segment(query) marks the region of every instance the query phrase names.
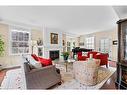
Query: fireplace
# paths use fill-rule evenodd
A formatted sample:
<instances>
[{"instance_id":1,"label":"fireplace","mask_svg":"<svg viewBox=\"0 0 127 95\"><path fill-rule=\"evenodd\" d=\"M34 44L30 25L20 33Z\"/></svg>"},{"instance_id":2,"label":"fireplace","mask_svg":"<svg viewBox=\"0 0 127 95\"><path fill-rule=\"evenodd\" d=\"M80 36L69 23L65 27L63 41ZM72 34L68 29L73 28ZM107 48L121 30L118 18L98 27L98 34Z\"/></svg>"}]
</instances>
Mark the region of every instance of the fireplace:
<instances>
[{"instance_id":1,"label":"fireplace","mask_svg":"<svg viewBox=\"0 0 127 95\"><path fill-rule=\"evenodd\" d=\"M52 60L59 59L59 50L51 50L53 51L49 51L49 55Z\"/></svg>"}]
</instances>

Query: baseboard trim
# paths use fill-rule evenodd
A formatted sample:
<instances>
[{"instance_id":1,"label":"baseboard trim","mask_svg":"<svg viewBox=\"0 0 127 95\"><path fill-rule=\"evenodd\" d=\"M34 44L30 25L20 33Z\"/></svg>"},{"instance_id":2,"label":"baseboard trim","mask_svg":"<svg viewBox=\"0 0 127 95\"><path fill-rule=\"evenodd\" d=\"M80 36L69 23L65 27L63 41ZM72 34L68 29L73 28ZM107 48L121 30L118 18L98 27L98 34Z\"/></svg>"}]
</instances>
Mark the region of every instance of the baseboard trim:
<instances>
[{"instance_id":1,"label":"baseboard trim","mask_svg":"<svg viewBox=\"0 0 127 95\"><path fill-rule=\"evenodd\" d=\"M1 70L7 70L14 69L21 68L21 66L16 66L12 67L6 67Z\"/></svg>"}]
</instances>

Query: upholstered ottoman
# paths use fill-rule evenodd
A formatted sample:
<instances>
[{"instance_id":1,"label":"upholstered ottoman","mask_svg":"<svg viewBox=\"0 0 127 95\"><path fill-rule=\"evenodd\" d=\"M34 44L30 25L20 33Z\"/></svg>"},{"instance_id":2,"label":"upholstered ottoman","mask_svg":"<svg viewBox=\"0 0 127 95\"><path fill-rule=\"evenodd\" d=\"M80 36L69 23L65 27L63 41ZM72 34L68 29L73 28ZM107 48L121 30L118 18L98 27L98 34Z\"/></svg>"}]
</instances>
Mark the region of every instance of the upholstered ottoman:
<instances>
[{"instance_id":1,"label":"upholstered ottoman","mask_svg":"<svg viewBox=\"0 0 127 95\"><path fill-rule=\"evenodd\" d=\"M85 85L96 85L97 83L98 73L98 69L100 62L100 60L96 59L95 59L91 61L76 61L73 63L73 67L74 77L77 81Z\"/></svg>"}]
</instances>

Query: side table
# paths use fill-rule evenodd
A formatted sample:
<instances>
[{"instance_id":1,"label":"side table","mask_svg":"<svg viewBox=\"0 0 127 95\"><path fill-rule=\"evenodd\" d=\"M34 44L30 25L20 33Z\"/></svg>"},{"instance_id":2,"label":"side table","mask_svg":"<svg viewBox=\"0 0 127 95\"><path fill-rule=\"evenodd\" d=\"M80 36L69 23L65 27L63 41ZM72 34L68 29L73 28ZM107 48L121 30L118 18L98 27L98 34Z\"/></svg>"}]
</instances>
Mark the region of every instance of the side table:
<instances>
[{"instance_id":1,"label":"side table","mask_svg":"<svg viewBox=\"0 0 127 95\"><path fill-rule=\"evenodd\" d=\"M76 61L73 59L67 59L69 60L65 60L65 65L66 73L68 70L68 64L70 63L74 63Z\"/></svg>"},{"instance_id":2,"label":"side table","mask_svg":"<svg viewBox=\"0 0 127 95\"><path fill-rule=\"evenodd\" d=\"M67 73L67 66L68 62L69 61L65 60L65 69Z\"/></svg>"}]
</instances>

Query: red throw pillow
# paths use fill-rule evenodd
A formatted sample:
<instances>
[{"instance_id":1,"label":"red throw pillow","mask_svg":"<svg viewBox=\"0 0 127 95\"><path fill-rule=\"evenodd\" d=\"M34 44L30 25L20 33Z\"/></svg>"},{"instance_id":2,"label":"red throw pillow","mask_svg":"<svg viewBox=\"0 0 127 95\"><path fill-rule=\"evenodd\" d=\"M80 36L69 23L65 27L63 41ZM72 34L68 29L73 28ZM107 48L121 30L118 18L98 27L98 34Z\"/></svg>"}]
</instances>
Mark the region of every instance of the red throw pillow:
<instances>
[{"instance_id":1,"label":"red throw pillow","mask_svg":"<svg viewBox=\"0 0 127 95\"><path fill-rule=\"evenodd\" d=\"M88 51L88 56L90 59L90 54L92 54L94 59L95 57L98 52L94 51L90 51L89 53Z\"/></svg>"},{"instance_id":2,"label":"red throw pillow","mask_svg":"<svg viewBox=\"0 0 127 95\"><path fill-rule=\"evenodd\" d=\"M51 59L47 59L39 57L38 58L39 60L43 67L44 66L52 65L52 60Z\"/></svg>"},{"instance_id":3,"label":"red throw pillow","mask_svg":"<svg viewBox=\"0 0 127 95\"><path fill-rule=\"evenodd\" d=\"M35 54L31 54L32 57L37 61L39 61L37 56Z\"/></svg>"}]
</instances>

